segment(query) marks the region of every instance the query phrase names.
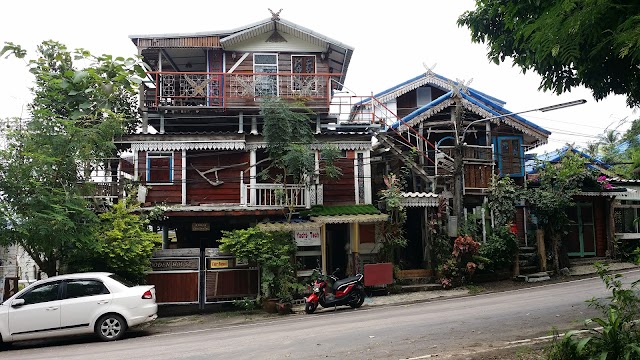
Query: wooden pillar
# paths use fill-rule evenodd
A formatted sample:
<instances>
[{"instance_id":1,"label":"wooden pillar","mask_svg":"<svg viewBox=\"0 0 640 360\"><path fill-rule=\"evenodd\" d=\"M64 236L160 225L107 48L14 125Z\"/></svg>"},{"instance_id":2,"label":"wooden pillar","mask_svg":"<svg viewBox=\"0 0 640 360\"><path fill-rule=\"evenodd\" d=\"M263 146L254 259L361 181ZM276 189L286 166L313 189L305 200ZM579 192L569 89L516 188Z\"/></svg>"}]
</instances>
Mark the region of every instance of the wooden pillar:
<instances>
[{"instance_id":1,"label":"wooden pillar","mask_svg":"<svg viewBox=\"0 0 640 360\"><path fill-rule=\"evenodd\" d=\"M168 249L169 247L168 227L166 224L165 224L163 225L162 226L162 249Z\"/></svg>"},{"instance_id":2,"label":"wooden pillar","mask_svg":"<svg viewBox=\"0 0 640 360\"><path fill-rule=\"evenodd\" d=\"M239 113L238 122L238 127L239 125L238 133L244 133L244 119L243 112L241 112Z\"/></svg>"},{"instance_id":3,"label":"wooden pillar","mask_svg":"<svg viewBox=\"0 0 640 360\"><path fill-rule=\"evenodd\" d=\"M544 230L540 229L539 228L536 232L537 248L539 260L540 267L540 271L547 271L547 265L546 252L544 240Z\"/></svg>"},{"instance_id":4,"label":"wooden pillar","mask_svg":"<svg viewBox=\"0 0 640 360\"><path fill-rule=\"evenodd\" d=\"M250 192L249 205L256 205L256 192L257 174L256 161L257 157L256 150L252 149L250 152L250 180L249 178L250 189L249 194Z\"/></svg>"},{"instance_id":5,"label":"wooden pillar","mask_svg":"<svg viewBox=\"0 0 640 360\"><path fill-rule=\"evenodd\" d=\"M257 125L257 118L256 116L252 116L251 121L251 133L252 135L256 135L258 134Z\"/></svg>"},{"instance_id":6,"label":"wooden pillar","mask_svg":"<svg viewBox=\"0 0 640 360\"><path fill-rule=\"evenodd\" d=\"M359 252L360 234L359 227L359 223L352 223L353 230L352 233L353 234L352 238L351 249L353 261L353 275L361 272L360 265Z\"/></svg>"},{"instance_id":7,"label":"wooden pillar","mask_svg":"<svg viewBox=\"0 0 640 360\"><path fill-rule=\"evenodd\" d=\"M327 275L327 257L326 248L327 250L326 243L326 224L322 224L321 227L321 262L322 272Z\"/></svg>"}]
</instances>

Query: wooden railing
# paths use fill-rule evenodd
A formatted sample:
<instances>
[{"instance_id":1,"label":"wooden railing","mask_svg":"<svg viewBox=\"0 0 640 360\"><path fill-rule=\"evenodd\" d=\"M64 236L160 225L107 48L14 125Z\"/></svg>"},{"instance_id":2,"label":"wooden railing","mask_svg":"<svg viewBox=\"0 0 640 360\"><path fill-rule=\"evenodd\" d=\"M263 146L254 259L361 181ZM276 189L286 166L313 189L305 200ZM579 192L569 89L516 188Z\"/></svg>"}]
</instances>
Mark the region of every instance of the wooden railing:
<instances>
[{"instance_id":1,"label":"wooden railing","mask_svg":"<svg viewBox=\"0 0 640 360\"><path fill-rule=\"evenodd\" d=\"M153 85L145 88L143 99L144 106L148 108L187 106L226 108L238 106L259 106L259 98L278 97L285 99L304 100L310 108L320 106L328 108L331 97L331 79L340 74L304 74L282 73L226 73L204 72L149 72Z\"/></svg>"}]
</instances>

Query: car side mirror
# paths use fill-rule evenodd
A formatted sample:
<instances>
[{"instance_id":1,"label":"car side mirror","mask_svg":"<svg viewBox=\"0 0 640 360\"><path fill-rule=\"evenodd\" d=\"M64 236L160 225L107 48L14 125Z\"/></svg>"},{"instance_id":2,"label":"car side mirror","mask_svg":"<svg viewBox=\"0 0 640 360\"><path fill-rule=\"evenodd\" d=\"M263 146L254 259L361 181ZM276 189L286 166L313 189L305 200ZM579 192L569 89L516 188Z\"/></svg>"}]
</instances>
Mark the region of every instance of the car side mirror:
<instances>
[{"instance_id":1,"label":"car side mirror","mask_svg":"<svg viewBox=\"0 0 640 360\"><path fill-rule=\"evenodd\" d=\"M25 305L25 300L23 299L16 299L12 301L11 306L12 307L16 308Z\"/></svg>"}]
</instances>

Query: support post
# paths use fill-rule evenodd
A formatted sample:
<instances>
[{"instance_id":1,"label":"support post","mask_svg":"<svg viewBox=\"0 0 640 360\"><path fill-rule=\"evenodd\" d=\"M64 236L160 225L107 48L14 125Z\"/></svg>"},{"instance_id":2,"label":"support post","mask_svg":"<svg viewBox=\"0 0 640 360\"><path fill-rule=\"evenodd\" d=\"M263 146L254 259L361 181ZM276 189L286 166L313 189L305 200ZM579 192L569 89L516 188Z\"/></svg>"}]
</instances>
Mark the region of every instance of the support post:
<instances>
[{"instance_id":1,"label":"support post","mask_svg":"<svg viewBox=\"0 0 640 360\"><path fill-rule=\"evenodd\" d=\"M252 135L256 135L258 134L257 125L257 118L256 116L252 116L251 121L251 133Z\"/></svg>"},{"instance_id":2,"label":"support post","mask_svg":"<svg viewBox=\"0 0 640 360\"><path fill-rule=\"evenodd\" d=\"M169 247L168 227L166 224L165 224L163 225L162 226L162 249L168 249Z\"/></svg>"},{"instance_id":3,"label":"support post","mask_svg":"<svg viewBox=\"0 0 640 360\"><path fill-rule=\"evenodd\" d=\"M243 112L240 112L239 115L238 122L239 130L238 128L238 133L244 133L244 119Z\"/></svg>"},{"instance_id":4,"label":"support post","mask_svg":"<svg viewBox=\"0 0 640 360\"><path fill-rule=\"evenodd\" d=\"M256 179L257 175L256 162L256 149L252 149L250 152L250 181L249 179L250 187L250 205L256 205L256 183L257 183Z\"/></svg>"},{"instance_id":5,"label":"support post","mask_svg":"<svg viewBox=\"0 0 640 360\"><path fill-rule=\"evenodd\" d=\"M452 111L452 121L454 122L456 131L456 142L454 156L454 172L453 176L454 180L453 193L453 211L458 220L458 226L460 226L464 220L463 203L463 155L464 139L460 139L460 132L462 128L462 112L459 100Z\"/></svg>"},{"instance_id":6,"label":"support post","mask_svg":"<svg viewBox=\"0 0 640 360\"><path fill-rule=\"evenodd\" d=\"M327 275L327 256L326 249L327 251L326 240L326 224L323 223L321 226L321 255L322 253L321 259L322 257L321 262L322 272Z\"/></svg>"},{"instance_id":7,"label":"support post","mask_svg":"<svg viewBox=\"0 0 640 360\"><path fill-rule=\"evenodd\" d=\"M182 150L182 157L181 178L181 182L182 188L181 186L182 196L182 205L186 205L187 203L187 154L187 150Z\"/></svg>"},{"instance_id":8,"label":"support post","mask_svg":"<svg viewBox=\"0 0 640 360\"><path fill-rule=\"evenodd\" d=\"M537 245L538 257L540 261L540 270L544 272L545 271L547 271L547 265L546 252L544 238L544 230L540 229L539 229L537 230L536 231L536 235Z\"/></svg>"},{"instance_id":9,"label":"support post","mask_svg":"<svg viewBox=\"0 0 640 360\"><path fill-rule=\"evenodd\" d=\"M321 132L321 124L320 117L318 114L316 117L316 134L320 134Z\"/></svg>"}]
</instances>

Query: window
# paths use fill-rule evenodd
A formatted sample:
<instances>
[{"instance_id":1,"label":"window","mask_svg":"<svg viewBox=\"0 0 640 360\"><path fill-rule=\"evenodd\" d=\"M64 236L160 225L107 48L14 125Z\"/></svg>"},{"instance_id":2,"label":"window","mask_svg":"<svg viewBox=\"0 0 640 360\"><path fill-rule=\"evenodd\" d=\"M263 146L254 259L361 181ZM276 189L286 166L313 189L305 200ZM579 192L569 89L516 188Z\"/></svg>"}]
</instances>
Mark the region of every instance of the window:
<instances>
[{"instance_id":1,"label":"window","mask_svg":"<svg viewBox=\"0 0 640 360\"><path fill-rule=\"evenodd\" d=\"M85 280L80 279L76 280L70 280L66 282L66 294L65 298L76 298L89 296L93 296L103 294L109 294L108 290L103 283L97 280Z\"/></svg>"},{"instance_id":2,"label":"window","mask_svg":"<svg viewBox=\"0 0 640 360\"><path fill-rule=\"evenodd\" d=\"M59 289L60 281L55 281L57 282L48 283L40 285L19 297L20 298L25 300L25 305L54 301L59 299Z\"/></svg>"},{"instance_id":3,"label":"window","mask_svg":"<svg viewBox=\"0 0 640 360\"><path fill-rule=\"evenodd\" d=\"M640 233L636 222L634 220L640 216L640 203L636 207L624 205L628 207L618 207L614 208L614 215L615 233Z\"/></svg>"},{"instance_id":4,"label":"window","mask_svg":"<svg viewBox=\"0 0 640 360\"><path fill-rule=\"evenodd\" d=\"M111 275L109 275L110 278L117 281L127 287L133 287L138 285L118 275L114 274Z\"/></svg>"},{"instance_id":5,"label":"window","mask_svg":"<svg viewBox=\"0 0 640 360\"><path fill-rule=\"evenodd\" d=\"M277 75L265 75L264 73L271 73L276 74L278 71L277 58L277 54L254 54L254 73L262 73L261 75L255 75L254 79L255 93L255 97L278 96L278 82Z\"/></svg>"},{"instance_id":6,"label":"window","mask_svg":"<svg viewBox=\"0 0 640 360\"><path fill-rule=\"evenodd\" d=\"M173 153L148 153L147 158L147 183L172 183L173 179Z\"/></svg>"},{"instance_id":7,"label":"window","mask_svg":"<svg viewBox=\"0 0 640 360\"><path fill-rule=\"evenodd\" d=\"M316 65L315 56L309 56L292 56L292 62L291 66L293 74L308 74L306 75L292 76L292 90L306 95L316 91L316 79L315 75L308 75L316 73Z\"/></svg>"},{"instance_id":8,"label":"window","mask_svg":"<svg viewBox=\"0 0 640 360\"><path fill-rule=\"evenodd\" d=\"M431 94L431 88L429 87L420 87L416 89L416 100L417 106L418 108L424 106L428 104L432 101Z\"/></svg>"},{"instance_id":9,"label":"window","mask_svg":"<svg viewBox=\"0 0 640 360\"><path fill-rule=\"evenodd\" d=\"M498 158L499 166L502 176L524 176L523 169L523 156L521 146L521 137L505 137L503 138L498 138Z\"/></svg>"}]
</instances>

